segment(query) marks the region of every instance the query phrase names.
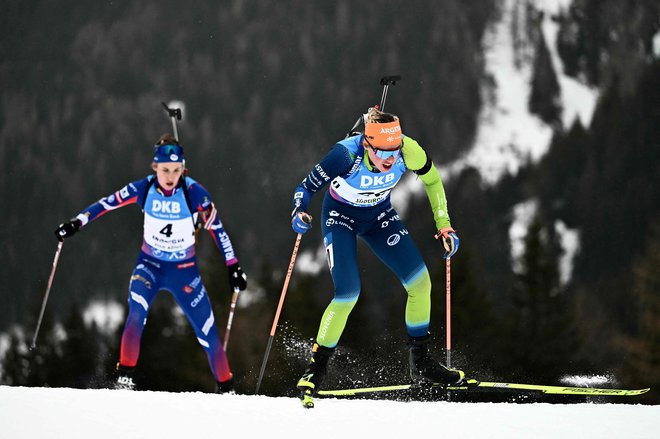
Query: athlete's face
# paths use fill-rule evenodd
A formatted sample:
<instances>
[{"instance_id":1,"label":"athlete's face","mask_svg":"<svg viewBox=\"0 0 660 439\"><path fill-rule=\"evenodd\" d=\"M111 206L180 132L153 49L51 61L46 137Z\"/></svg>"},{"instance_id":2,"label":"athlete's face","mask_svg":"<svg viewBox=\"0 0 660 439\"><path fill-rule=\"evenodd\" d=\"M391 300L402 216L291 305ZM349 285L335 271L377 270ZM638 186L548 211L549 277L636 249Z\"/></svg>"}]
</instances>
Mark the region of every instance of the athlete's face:
<instances>
[{"instance_id":1,"label":"athlete's face","mask_svg":"<svg viewBox=\"0 0 660 439\"><path fill-rule=\"evenodd\" d=\"M171 163L152 163L152 169L156 172L158 183L161 187L167 190L171 190L175 188L181 178L183 171L183 167L182 163L171 162Z\"/></svg>"},{"instance_id":2,"label":"athlete's face","mask_svg":"<svg viewBox=\"0 0 660 439\"><path fill-rule=\"evenodd\" d=\"M374 166L381 172L388 172L391 168L398 158L400 152L400 148L375 148L365 143L365 147L368 153L369 159ZM387 157L383 159L381 156Z\"/></svg>"}]
</instances>

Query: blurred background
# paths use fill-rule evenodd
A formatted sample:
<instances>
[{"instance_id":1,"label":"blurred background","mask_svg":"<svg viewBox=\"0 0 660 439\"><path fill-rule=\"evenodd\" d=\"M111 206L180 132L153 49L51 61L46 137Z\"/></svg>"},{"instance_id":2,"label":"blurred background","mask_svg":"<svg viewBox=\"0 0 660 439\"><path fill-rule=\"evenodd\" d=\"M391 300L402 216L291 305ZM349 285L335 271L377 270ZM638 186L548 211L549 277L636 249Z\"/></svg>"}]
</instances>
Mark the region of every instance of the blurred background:
<instances>
[{"instance_id":1,"label":"blurred background","mask_svg":"<svg viewBox=\"0 0 660 439\"><path fill-rule=\"evenodd\" d=\"M284 1L155 1L49 2L36 0L3 2L0 23L0 167L0 232L4 257L0 269L0 385L106 387L116 363L130 275L141 243L142 214L136 206L120 209L91 224L64 245L36 350L29 350L57 243L52 230L93 202L148 174L154 141L172 126L160 102L181 105L185 118L177 125L191 175L209 189L249 280L249 289L241 294L228 350L239 392L253 393L295 238L289 224L292 190L368 107L381 102L380 76L398 74L404 78L389 90L386 109L401 116L403 130L426 148L443 175L453 225L461 239L460 251L452 260L452 363L480 379L660 388L660 5L654 0L478 0L334 2ZM358 245L363 291L347 326L328 378L328 386L400 383L406 380L405 290L365 245ZM303 240L261 390L268 395L293 395L323 311L333 295L317 220ZM203 352L171 296L163 292L154 303L143 339L137 382L142 390L213 391L214 383ZM428 264L434 284L431 328L437 357L444 358L445 317L444 264L424 186L412 176L394 190L393 201ZM200 236L198 255L222 336L231 295L223 260L207 233ZM634 402L660 403L657 391ZM322 196L316 196L310 213L318 218Z\"/></svg>"}]
</instances>

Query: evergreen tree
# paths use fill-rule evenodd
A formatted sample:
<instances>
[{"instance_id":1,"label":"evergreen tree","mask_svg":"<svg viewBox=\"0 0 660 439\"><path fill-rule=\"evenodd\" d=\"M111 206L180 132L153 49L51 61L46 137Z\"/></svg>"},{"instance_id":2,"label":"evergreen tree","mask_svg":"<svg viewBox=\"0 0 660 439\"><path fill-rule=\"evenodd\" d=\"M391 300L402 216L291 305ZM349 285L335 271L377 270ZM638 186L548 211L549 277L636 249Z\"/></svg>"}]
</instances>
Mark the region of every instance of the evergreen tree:
<instances>
[{"instance_id":1,"label":"evergreen tree","mask_svg":"<svg viewBox=\"0 0 660 439\"><path fill-rule=\"evenodd\" d=\"M559 54L562 58L566 73L592 85L609 85L614 80L618 81L619 91L625 95L632 91L639 76L648 60L653 58L653 39L658 30L657 18L660 13L660 4L653 0L639 0L631 2L622 2L618 0L574 0L565 12L561 13L558 20L560 25L557 44Z\"/></svg>"},{"instance_id":2,"label":"evergreen tree","mask_svg":"<svg viewBox=\"0 0 660 439\"><path fill-rule=\"evenodd\" d=\"M63 336L63 332L61 326L53 319L52 315L47 309L44 315L38 339L36 341L36 347L27 352L29 368L25 386L44 387L48 387L57 385L59 372L58 367L60 363L61 353L61 343Z\"/></svg>"},{"instance_id":3,"label":"evergreen tree","mask_svg":"<svg viewBox=\"0 0 660 439\"><path fill-rule=\"evenodd\" d=\"M567 131L556 131L551 141L548 153L544 156L536 167L535 172L532 176L535 180L533 192L543 203L546 209L552 217L561 219L571 228L576 227L581 216L580 209L576 194L579 189L589 150L589 136L580 119L576 118Z\"/></svg>"},{"instance_id":4,"label":"evergreen tree","mask_svg":"<svg viewBox=\"0 0 660 439\"><path fill-rule=\"evenodd\" d=\"M633 287L631 300L635 301L636 307L638 324L636 330L624 342L627 347L628 354L622 370L621 377L627 385L660 388L660 321L658 317L660 313L660 273L658 269L660 265L660 220L657 220L654 225L652 234L647 241L646 251L635 266Z\"/></svg>"},{"instance_id":5,"label":"evergreen tree","mask_svg":"<svg viewBox=\"0 0 660 439\"><path fill-rule=\"evenodd\" d=\"M529 379L539 382L556 380L563 373L567 372L569 364L574 360L579 343L575 322L575 314L570 302L560 287L557 257L557 245L551 229L544 226L538 216L530 223L525 241L525 249L521 263L521 271L516 276L516 280L512 290L513 309L507 320L509 342L515 346L510 352L511 371L522 379Z\"/></svg>"},{"instance_id":6,"label":"evergreen tree","mask_svg":"<svg viewBox=\"0 0 660 439\"><path fill-rule=\"evenodd\" d=\"M74 303L63 326L53 324L48 312L45 316L35 349L28 349L27 342L20 329L13 330L10 334L10 345L2 361L0 382L12 385L33 386L68 387L83 388L96 387L101 383L103 371L100 366L98 334L94 325L90 328L85 325L79 307Z\"/></svg>"},{"instance_id":7,"label":"evergreen tree","mask_svg":"<svg viewBox=\"0 0 660 439\"><path fill-rule=\"evenodd\" d=\"M545 122L557 126L561 126L561 113L560 88L556 73L553 66L552 60L544 34L541 30L542 18L542 14L537 12L529 12L535 15L533 22L537 30L536 37L533 66L533 72L531 84L531 90L529 98L529 111L539 116Z\"/></svg>"},{"instance_id":8,"label":"evergreen tree","mask_svg":"<svg viewBox=\"0 0 660 439\"><path fill-rule=\"evenodd\" d=\"M2 373L0 376L0 383L7 385L20 386L26 386L28 382L28 377L30 369L30 361L27 352L27 346L24 339L20 334L18 330L15 329L9 332L9 346L2 359L2 363L0 369Z\"/></svg>"},{"instance_id":9,"label":"evergreen tree","mask_svg":"<svg viewBox=\"0 0 660 439\"><path fill-rule=\"evenodd\" d=\"M93 383L99 382L99 347L98 332L94 323L89 328L84 323L81 310L77 303L73 303L64 324L66 336L61 345L61 357L59 363L59 374L54 385L78 388L84 388L93 387Z\"/></svg>"}]
</instances>

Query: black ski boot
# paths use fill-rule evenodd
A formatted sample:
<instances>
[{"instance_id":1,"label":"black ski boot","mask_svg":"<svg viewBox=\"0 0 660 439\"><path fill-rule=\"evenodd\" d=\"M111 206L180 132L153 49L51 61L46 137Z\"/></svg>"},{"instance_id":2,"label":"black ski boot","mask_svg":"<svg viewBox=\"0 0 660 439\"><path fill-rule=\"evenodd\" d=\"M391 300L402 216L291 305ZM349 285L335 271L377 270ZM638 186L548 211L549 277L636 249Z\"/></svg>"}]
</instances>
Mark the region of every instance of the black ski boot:
<instances>
[{"instance_id":1,"label":"black ski boot","mask_svg":"<svg viewBox=\"0 0 660 439\"><path fill-rule=\"evenodd\" d=\"M455 369L449 369L431 357L428 352L428 344L430 336L427 335L422 337L410 337L408 342L410 371L412 380L419 383L428 383L446 385L453 385L462 383L465 379L465 375L463 371Z\"/></svg>"},{"instance_id":2,"label":"black ski boot","mask_svg":"<svg viewBox=\"0 0 660 439\"><path fill-rule=\"evenodd\" d=\"M120 390L135 390L136 388L133 377L135 368L134 367L124 366L117 362L117 378L115 382L114 388Z\"/></svg>"},{"instance_id":3,"label":"black ski boot","mask_svg":"<svg viewBox=\"0 0 660 439\"><path fill-rule=\"evenodd\" d=\"M334 348L327 348L314 343L312 350L313 355L307 368L297 384L297 388L301 391L301 399L304 407L309 408L314 408L313 397L318 391L322 382L326 375L328 363L335 350Z\"/></svg>"},{"instance_id":4,"label":"black ski boot","mask_svg":"<svg viewBox=\"0 0 660 439\"><path fill-rule=\"evenodd\" d=\"M214 393L221 394L234 394L236 393L234 389L234 381L233 377L228 380L223 382L216 382L216 392Z\"/></svg>"}]
</instances>

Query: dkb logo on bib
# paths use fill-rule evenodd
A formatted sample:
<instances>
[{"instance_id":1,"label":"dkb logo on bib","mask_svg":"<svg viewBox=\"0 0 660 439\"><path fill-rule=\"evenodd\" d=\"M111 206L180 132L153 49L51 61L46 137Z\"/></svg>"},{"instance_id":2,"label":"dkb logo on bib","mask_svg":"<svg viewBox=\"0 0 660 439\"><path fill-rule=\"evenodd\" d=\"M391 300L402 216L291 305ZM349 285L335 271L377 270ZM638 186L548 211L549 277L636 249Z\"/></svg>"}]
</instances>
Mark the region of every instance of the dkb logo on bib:
<instances>
[{"instance_id":1,"label":"dkb logo on bib","mask_svg":"<svg viewBox=\"0 0 660 439\"><path fill-rule=\"evenodd\" d=\"M175 201L169 201L153 200L152 208L153 212L172 213L181 213L181 208L179 203Z\"/></svg>"},{"instance_id":2,"label":"dkb logo on bib","mask_svg":"<svg viewBox=\"0 0 660 439\"><path fill-rule=\"evenodd\" d=\"M361 176L360 187L366 187L383 185L392 182L395 178L395 173L391 173L384 176L375 176L373 177L365 175Z\"/></svg>"}]
</instances>

